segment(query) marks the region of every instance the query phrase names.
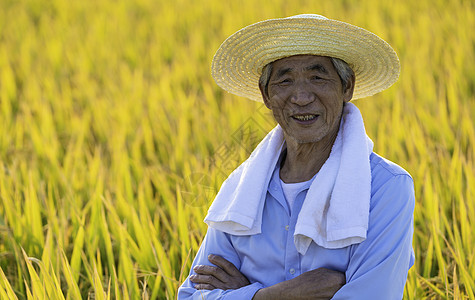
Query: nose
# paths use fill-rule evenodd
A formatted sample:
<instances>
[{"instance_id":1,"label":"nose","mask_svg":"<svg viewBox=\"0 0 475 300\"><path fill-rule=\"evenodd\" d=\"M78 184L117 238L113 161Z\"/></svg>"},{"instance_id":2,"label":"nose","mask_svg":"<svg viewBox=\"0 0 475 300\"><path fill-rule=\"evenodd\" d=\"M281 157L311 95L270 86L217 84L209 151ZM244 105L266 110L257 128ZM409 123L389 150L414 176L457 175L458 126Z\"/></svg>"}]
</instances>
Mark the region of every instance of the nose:
<instances>
[{"instance_id":1,"label":"nose","mask_svg":"<svg viewBox=\"0 0 475 300\"><path fill-rule=\"evenodd\" d=\"M296 86L290 99L292 103L296 104L300 106L304 106L314 101L315 99L315 95L303 84L298 84L300 85Z\"/></svg>"}]
</instances>

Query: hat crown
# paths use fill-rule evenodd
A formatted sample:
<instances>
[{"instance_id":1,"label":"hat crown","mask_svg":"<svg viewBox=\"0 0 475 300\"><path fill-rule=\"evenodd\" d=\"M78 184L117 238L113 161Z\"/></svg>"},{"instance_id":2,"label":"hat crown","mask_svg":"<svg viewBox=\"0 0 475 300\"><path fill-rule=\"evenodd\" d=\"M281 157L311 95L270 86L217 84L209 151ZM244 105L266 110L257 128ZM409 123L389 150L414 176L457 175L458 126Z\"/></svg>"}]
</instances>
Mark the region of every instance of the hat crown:
<instances>
[{"instance_id":1,"label":"hat crown","mask_svg":"<svg viewBox=\"0 0 475 300\"><path fill-rule=\"evenodd\" d=\"M262 101L262 95L259 88L259 80L264 66L273 61L295 55L317 55L338 58L346 62L354 70L356 81L353 95L353 99L370 96L389 87L397 80L400 70L399 60L394 50L383 40L374 34L362 28L337 20L333 20L317 14L300 14L294 16L265 20L250 25L238 31L226 39L215 54L212 65L212 75L218 85L228 92L257 101Z\"/></svg>"},{"instance_id":2,"label":"hat crown","mask_svg":"<svg viewBox=\"0 0 475 300\"><path fill-rule=\"evenodd\" d=\"M327 20L329 19L324 16L316 14L300 14L293 16L285 18L288 19L292 19L303 18L316 19L323 20Z\"/></svg>"}]
</instances>

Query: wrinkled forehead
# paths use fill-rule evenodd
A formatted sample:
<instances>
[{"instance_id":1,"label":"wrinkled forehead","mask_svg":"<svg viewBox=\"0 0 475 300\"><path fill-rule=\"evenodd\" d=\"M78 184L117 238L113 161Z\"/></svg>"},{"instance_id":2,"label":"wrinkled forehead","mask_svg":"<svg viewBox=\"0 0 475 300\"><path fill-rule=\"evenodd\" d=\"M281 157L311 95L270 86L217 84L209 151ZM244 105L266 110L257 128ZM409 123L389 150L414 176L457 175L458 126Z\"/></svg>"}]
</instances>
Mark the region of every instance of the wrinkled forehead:
<instances>
[{"instance_id":1,"label":"wrinkled forehead","mask_svg":"<svg viewBox=\"0 0 475 300\"><path fill-rule=\"evenodd\" d=\"M329 71L335 68L334 67L331 58L326 56L312 55L296 55L283 58L277 60L271 63L272 67L272 73L282 69L301 70L314 70Z\"/></svg>"},{"instance_id":2,"label":"wrinkled forehead","mask_svg":"<svg viewBox=\"0 0 475 300\"><path fill-rule=\"evenodd\" d=\"M291 61L301 59L307 59L311 60L316 59L330 59L330 57L326 56L317 55L311 54L298 54L296 55L288 56L277 59L272 62L272 63L281 62Z\"/></svg>"}]
</instances>

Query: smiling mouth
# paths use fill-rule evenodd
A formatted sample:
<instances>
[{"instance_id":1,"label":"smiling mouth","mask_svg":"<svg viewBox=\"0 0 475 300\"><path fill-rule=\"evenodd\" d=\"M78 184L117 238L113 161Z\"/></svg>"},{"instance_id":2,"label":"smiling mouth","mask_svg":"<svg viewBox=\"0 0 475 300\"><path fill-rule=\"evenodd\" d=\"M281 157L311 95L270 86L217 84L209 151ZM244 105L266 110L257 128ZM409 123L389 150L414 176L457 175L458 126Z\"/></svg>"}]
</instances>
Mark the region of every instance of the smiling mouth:
<instances>
[{"instance_id":1,"label":"smiling mouth","mask_svg":"<svg viewBox=\"0 0 475 300\"><path fill-rule=\"evenodd\" d=\"M312 114L306 114L304 115L295 115L291 117L299 121L310 121L315 119L319 116L318 115Z\"/></svg>"}]
</instances>

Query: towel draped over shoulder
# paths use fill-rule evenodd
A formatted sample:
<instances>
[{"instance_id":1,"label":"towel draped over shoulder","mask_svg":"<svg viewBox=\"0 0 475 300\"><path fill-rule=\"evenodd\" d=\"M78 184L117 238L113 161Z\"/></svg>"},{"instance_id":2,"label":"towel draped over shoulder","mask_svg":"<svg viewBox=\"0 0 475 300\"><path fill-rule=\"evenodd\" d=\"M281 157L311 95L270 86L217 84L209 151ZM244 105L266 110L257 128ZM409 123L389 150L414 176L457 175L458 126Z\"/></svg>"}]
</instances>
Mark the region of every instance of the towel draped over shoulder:
<instances>
[{"instance_id":1,"label":"towel draped over shoulder","mask_svg":"<svg viewBox=\"0 0 475 300\"><path fill-rule=\"evenodd\" d=\"M364 241L367 233L371 192L371 173L369 157L373 148L373 143L366 134L361 113L353 103L345 103L340 128L329 157L313 180L297 219L294 235L294 241L297 251L304 255L312 241L325 248L341 248ZM282 129L278 124L261 142L246 161L239 166L224 182L204 219L208 226L233 235L252 235L261 233L262 218L268 185L284 144L284 137Z\"/></svg>"}]
</instances>

